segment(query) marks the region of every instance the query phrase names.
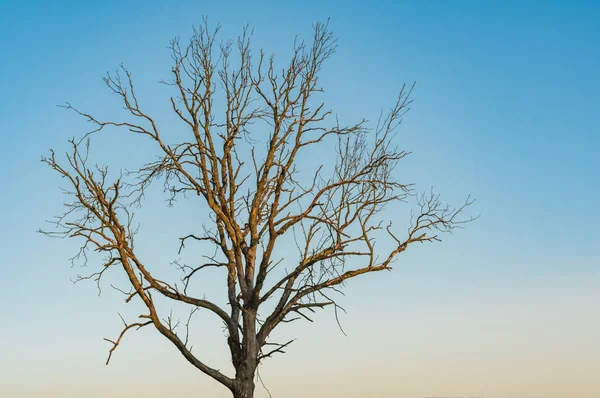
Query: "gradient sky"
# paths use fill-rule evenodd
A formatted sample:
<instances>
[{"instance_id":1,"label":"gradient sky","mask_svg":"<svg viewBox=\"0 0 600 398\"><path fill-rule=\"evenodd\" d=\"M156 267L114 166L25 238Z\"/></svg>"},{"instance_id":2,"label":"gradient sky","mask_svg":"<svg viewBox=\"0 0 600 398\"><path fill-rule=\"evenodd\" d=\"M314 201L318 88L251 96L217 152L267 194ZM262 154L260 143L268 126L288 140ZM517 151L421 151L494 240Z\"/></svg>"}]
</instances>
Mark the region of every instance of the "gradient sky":
<instances>
[{"instance_id":1,"label":"gradient sky","mask_svg":"<svg viewBox=\"0 0 600 398\"><path fill-rule=\"evenodd\" d=\"M400 145L413 152L402 167L403 178L423 189L433 186L455 204L469 194L478 199L472 211L482 218L438 244L416 247L399 260L394 271L349 283L343 303L349 313L341 318L347 338L337 328L332 313L319 314L317 323L297 326L298 339L285 355L267 362L259 371L274 397L383 397L472 396L491 398L600 397L600 243L598 206L600 197L600 2L354 2L176 1L0 1L0 6L0 53L2 57L0 108L2 211L0 283L0 396L13 398L128 397L134 394L150 398L170 396L228 397L228 391L194 369L152 329L127 336L108 367L104 363L109 345L101 339L121 332L117 311L128 312L120 296L108 288L100 298L92 283L72 285L70 281L79 271L68 266L75 243L48 239L34 232L61 209L60 180L38 161L50 148L65 149L65 141L84 132L85 123L54 105L68 101L86 110L110 113L117 104L99 78L123 62L130 68L150 107L160 112L169 100L155 82L168 76L170 59L166 45L173 36L187 37L203 15L222 25L221 39L234 37L245 23L255 28L255 44L271 52L288 52L296 34L309 34L312 22L332 17L331 27L339 39L339 49L323 71L324 100L344 120L375 119L381 109L389 107L403 82L417 82L414 105L400 129ZM178 214L158 200L148 202L148 209L164 216L141 226L146 230L144 246L150 254L167 261L177 253L161 250L170 234L169 220ZM207 317L197 323L203 355L212 366L226 365L218 324ZM109 161L126 153L118 149L108 156ZM108 150L114 142L102 142L99 149ZM258 384L258 397L269 396Z\"/></svg>"}]
</instances>

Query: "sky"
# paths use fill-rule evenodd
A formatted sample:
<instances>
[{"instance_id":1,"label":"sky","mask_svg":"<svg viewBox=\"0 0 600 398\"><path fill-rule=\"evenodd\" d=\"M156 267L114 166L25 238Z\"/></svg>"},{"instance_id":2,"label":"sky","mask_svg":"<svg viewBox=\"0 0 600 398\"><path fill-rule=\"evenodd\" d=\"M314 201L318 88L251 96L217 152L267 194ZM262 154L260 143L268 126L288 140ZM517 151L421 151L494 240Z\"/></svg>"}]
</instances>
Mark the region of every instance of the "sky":
<instances>
[{"instance_id":1,"label":"sky","mask_svg":"<svg viewBox=\"0 0 600 398\"><path fill-rule=\"evenodd\" d=\"M412 153L398 169L402 179L425 191L432 186L453 204L470 195L477 199L471 211L481 218L435 244L418 246L404 253L391 272L349 282L342 302L348 313L340 317L347 336L342 335L331 312L318 313L316 322L285 331L300 337L285 354L265 363L259 374L273 397L422 397L551 398L600 396L600 282L599 235L600 169L600 2L555 2L342 2L319 1L283 2L127 1L1 1L0 8L1 95L0 204L4 225L0 232L3 257L0 267L0 396L19 398L161 396L230 396L228 391L194 369L154 330L142 330L126 337L108 366L103 365L110 345L101 339L118 335L122 324L116 312L135 314L108 285L99 297L93 283L70 283L81 270L69 266L77 242L51 240L35 232L61 210L60 179L38 161L51 147L64 152L67 138L80 136L88 125L56 105L67 102L104 115L118 111L117 99L106 91L100 78L123 62L133 72L142 98L159 116L169 105L164 88L155 83L170 73L169 39L188 36L204 15L222 26L221 39L234 38L246 23L254 28L254 43L268 52L286 55L296 35L309 36L313 22L328 19L340 46L322 73L323 98L342 120L376 119L381 109L389 109L403 83L416 82L413 105L399 129L398 144ZM145 213L159 215L144 222L142 247L150 257L166 264L176 256L176 234L183 211L166 208L162 198L146 202ZM228 366L218 323L208 317L198 320L198 349L209 364ZM131 140L110 138L97 143L107 163L145 155ZM270 396L258 382L257 397Z\"/></svg>"}]
</instances>

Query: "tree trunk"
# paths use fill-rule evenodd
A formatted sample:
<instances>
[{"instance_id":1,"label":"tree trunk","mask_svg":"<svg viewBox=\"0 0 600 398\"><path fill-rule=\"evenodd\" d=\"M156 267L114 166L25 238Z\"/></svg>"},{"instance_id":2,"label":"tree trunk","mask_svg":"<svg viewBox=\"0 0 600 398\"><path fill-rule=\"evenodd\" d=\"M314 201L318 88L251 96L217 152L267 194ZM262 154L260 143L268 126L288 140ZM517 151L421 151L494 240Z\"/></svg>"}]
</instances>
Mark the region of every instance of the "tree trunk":
<instances>
[{"instance_id":1,"label":"tree trunk","mask_svg":"<svg viewBox=\"0 0 600 398\"><path fill-rule=\"evenodd\" d=\"M233 391L234 398L253 398L255 388L254 379L256 366L253 366L253 361L249 363L245 361L240 367L236 373L236 387Z\"/></svg>"},{"instance_id":2,"label":"tree trunk","mask_svg":"<svg viewBox=\"0 0 600 398\"><path fill-rule=\"evenodd\" d=\"M243 338L241 360L236 370L236 378L235 387L233 391L234 398L253 398L255 388L254 379L258 363L257 359L258 349L256 334L256 311L246 310L243 314Z\"/></svg>"},{"instance_id":3,"label":"tree trunk","mask_svg":"<svg viewBox=\"0 0 600 398\"><path fill-rule=\"evenodd\" d=\"M254 391L255 387L254 383L252 379L250 379L249 382L245 382L238 384L238 386L233 392L233 397L236 398L253 398L254 396Z\"/></svg>"}]
</instances>

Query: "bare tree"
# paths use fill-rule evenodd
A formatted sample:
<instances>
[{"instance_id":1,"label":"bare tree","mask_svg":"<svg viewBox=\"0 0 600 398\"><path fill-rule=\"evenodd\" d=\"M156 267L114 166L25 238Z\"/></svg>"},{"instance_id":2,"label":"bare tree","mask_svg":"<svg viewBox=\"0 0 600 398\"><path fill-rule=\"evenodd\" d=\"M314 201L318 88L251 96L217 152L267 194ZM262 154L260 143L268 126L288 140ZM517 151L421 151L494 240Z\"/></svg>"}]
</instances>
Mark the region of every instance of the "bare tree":
<instances>
[{"instance_id":1,"label":"bare tree","mask_svg":"<svg viewBox=\"0 0 600 398\"><path fill-rule=\"evenodd\" d=\"M246 28L238 40L217 44L215 37L219 29L209 30L205 21L183 46L177 38L169 44L173 60L172 79L164 83L175 89L169 106L188 131L188 138L176 143L166 141L158 122L144 111L134 89L131 73L125 68L104 78L106 84L121 100L129 117L124 121L104 120L66 105L95 126L80 139L70 140L71 149L60 162L54 152L42 160L66 179L71 202L65 203L66 211L55 219L57 229L44 232L54 236L81 238L80 257L93 250L106 256L98 272L80 279L101 279L106 270L120 267L131 286L125 301L140 299L147 310L136 323L124 323L124 329L112 343L108 361L126 331L151 325L172 343L193 366L230 389L235 398L253 397L258 364L291 344L272 342L269 336L279 324L309 318L316 309L328 307L339 309L335 296L346 280L368 273L392 269L393 260L413 243L439 241L439 233L448 232L471 220L459 217L471 200L456 208L447 207L434 192L417 195L411 185L397 181L394 169L408 153L394 147L394 134L411 102L411 87L403 87L389 113L382 115L377 125L369 128L364 120L350 126L341 125L315 97L321 90L318 78L324 62L335 52L336 42L326 23L316 23L310 43L296 39L288 66L279 70L273 56L251 53L251 34ZM213 246L216 255L206 255L207 261L195 266L179 265L185 273L180 283L168 282L149 270L152 259L141 258L134 245L135 228L132 207L141 205L151 183L161 180L171 201L183 195L202 201L209 209L210 227L179 237L182 251L188 241ZM229 376L207 364L191 352L186 334L178 334L171 318L163 319L156 308L156 296L191 306L192 314L199 309L214 313L225 325L234 374ZM153 143L161 154L159 158L113 180L106 166L89 165L88 152L91 138L109 127L119 127ZM188 293L188 288L207 267L220 267L227 271L223 286L229 302L226 307ZM382 209L414 198L419 206L405 233L396 231ZM300 155L322 145L337 149L319 168L298 161ZM293 237L299 254L277 255L276 249ZM378 240L389 242L387 251L374 249ZM259 316L259 309L268 310L268 316Z\"/></svg>"}]
</instances>

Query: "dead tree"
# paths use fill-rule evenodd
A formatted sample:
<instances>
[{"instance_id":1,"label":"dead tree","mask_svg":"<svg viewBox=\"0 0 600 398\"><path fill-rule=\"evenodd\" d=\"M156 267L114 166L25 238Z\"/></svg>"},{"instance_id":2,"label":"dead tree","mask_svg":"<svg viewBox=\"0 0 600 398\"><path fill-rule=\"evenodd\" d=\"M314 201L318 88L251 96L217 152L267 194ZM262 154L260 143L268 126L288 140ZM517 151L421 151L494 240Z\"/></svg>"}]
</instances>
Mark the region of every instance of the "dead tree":
<instances>
[{"instance_id":1,"label":"dead tree","mask_svg":"<svg viewBox=\"0 0 600 398\"><path fill-rule=\"evenodd\" d=\"M66 192L72 200L55 222L57 229L44 232L50 235L81 238L81 256L91 249L106 256L97 273L87 276L98 281L108 269L120 268L131 287L125 301L141 300L147 310L136 323L125 323L119 337L113 341L108 360L128 330L151 325L172 343L193 366L230 389L235 398L253 397L257 367L265 358L281 352L289 344L270 341L271 332L281 323L310 318L311 312L326 307L339 308L335 295L346 281L363 274L392 269L393 260L413 243L439 241L439 233L448 232L472 219L460 218L469 201L456 208L447 206L432 192L418 196L411 185L396 180L395 167L408 153L394 147L394 134L411 101L411 87L403 87L389 113L382 114L376 126L368 127L364 120L352 125L341 125L316 97L321 88L318 75L325 61L335 52L336 42L326 23L317 23L311 42L295 41L289 65L278 70L273 56L251 53L251 33L247 30L234 42L216 43L217 30L209 30L205 22L183 46L176 38L170 45L173 63L171 80L164 82L175 91L168 105L188 132L188 138L178 143L168 143L157 120L144 111L134 89L131 73L125 67L103 79L110 90L120 98L128 115L125 120L103 120L66 104L67 108L86 118L95 127L80 139L70 141L70 151L60 158L53 153L42 160L67 181ZM184 195L190 200L201 200L210 210L210 228L181 234L181 248L190 241L213 246L217 254L196 267L184 266L183 285L169 282L149 271L152 259L142 258L135 249L132 206L142 205L149 186L156 181L163 183L171 200ZM216 314L225 325L228 345L235 374L228 375L212 367L192 353L185 337L177 333L172 322L161 317L154 302L157 296ZM162 156L112 180L108 167L88 164L87 155L91 139L111 126L153 142ZM187 288L206 267L222 267L227 273L222 287L227 290L228 306L222 307L209 300L188 294ZM419 207L405 232L399 232L385 216L384 208L414 199ZM306 175L307 164L299 164L298 157L320 146L329 146L332 157ZM277 245L293 236L299 255L276 255ZM387 241L389 250L375 249L375 242ZM258 316L259 309L268 308L268 316Z\"/></svg>"}]
</instances>

